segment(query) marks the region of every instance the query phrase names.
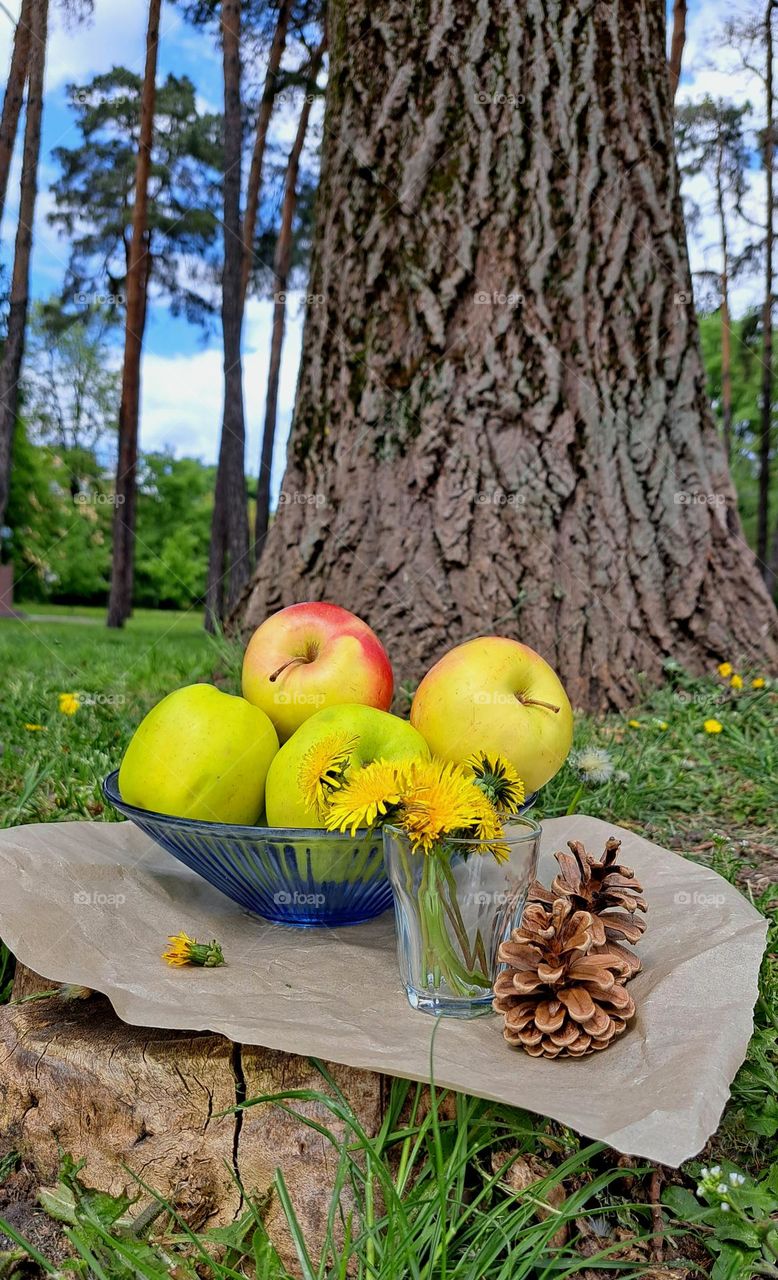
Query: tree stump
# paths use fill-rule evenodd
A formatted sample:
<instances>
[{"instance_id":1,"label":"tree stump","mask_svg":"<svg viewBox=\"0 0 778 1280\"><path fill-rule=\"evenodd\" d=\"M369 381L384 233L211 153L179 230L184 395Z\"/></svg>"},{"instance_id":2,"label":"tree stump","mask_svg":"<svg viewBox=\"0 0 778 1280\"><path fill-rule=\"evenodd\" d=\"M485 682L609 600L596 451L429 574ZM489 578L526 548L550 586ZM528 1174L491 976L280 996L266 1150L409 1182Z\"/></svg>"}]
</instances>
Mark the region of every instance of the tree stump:
<instances>
[{"instance_id":1,"label":"tree stump","mask_svg":"<svg viewBox=\"0 0 778 1280\"><path fill-rule=\"evenodd\" d=\"M322 1078L307 1059L257 1047L236 1045L219 1035L136 1028L119 1021L106 998L94 994L85 999L48 998L24 1000L33 993L55 989L55 985L19 966L12 1003L0 1009L0 1151L14 1149L33 1165L42 1184L55 1181L62 1151L87 1162L81 1177L90 1185L115 1193L140 1189L124 1165L172 1202L192 1228L227 1224L244 1208L235 1175L249 1196L260 1197L270 1189L276 1167L281 1167L310 1250L315 1257L324 1235L336 1162L336 1151L314 1130L270 1104L260 1104L239 1113L221 1114L244 1099L292 1088L323 1089ZM329 1064L333 1075L368 1134L376 1132L382 1117L386 1080L382 1075ZM285 1263L296 1268L296 1257L280 1206L271 1198L264 1215L269 1234ZM320 1104L295 1104L300 1113L314 1115L340 1136L342 1128Z\"/></svg>"}]
</instances>

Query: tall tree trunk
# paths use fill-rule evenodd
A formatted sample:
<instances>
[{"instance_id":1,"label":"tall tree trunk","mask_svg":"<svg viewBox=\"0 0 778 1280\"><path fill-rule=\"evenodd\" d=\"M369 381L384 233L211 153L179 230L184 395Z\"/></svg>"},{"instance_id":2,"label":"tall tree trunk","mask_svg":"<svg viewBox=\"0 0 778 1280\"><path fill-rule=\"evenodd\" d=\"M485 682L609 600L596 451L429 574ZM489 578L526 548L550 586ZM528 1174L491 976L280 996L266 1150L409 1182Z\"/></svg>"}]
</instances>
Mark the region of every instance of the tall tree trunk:
<instances>
[{"instance_id":1,"label":"tall tree trunk","mask_svg":"<svg viewBox=\"0 0 778 1280\"><path fill-rule=\"evenodd\" d=\"M122 627L132 611L136 509L141 363L146 314L147 289L151 263L148 227L148 185L152 155L161 0L150 0L146 39L146 57L141 100L141 111L129 260L126 278L126 318L113 527L112 572L107 621L108 627Z\"/></svg>"},{"instance_id":2,"label":"tall tree trunk","mask_svg":"<svg viewBox=\"0 0 778 1280\"><path fill-rule=\"evenodd\" d=\"M224 357L224 408L213 512L206 601L206 627L213 629L237 597L249 575L249 531L245 479L245 432L241 356L241 273L243 250L240 213L242 135L241 131L240 0L223 0L221 10L224 80L224 261L222 291L222 318Z\"/></svg>"},{"instance_id":3,"label":"tall tree trunk","mask_svg":"<svg viewBox=\"0 0 778 1280\"><path fill-rule=\"evenodd\" d=\"M672 102L676 95L681 73L683 49L685 44L686 32L687 5L686 0L674 0L673 9L673 21L669 62L670 97Z\"/></svg>"},{"instance_id":4,"label":"tall tree trunk","mask_svg":"<svg viewBox=\"0 0 778 1280\"><path fill-rule=\"evenodd\" d=\"M759 447L759 478L757 524L757 555L763 574L767 576L770 471L772 436L773 362L773 260L774 239L773 222L774 215L773 174L774 148L773 36L772 23L776 0L767 0L764 23L765 63L766 124L764 146L764 164L766 184L765 293L763 312L763 335L760 442Z\"/></svg>"},{"instance_id":5,"label":"tall tree trunk","mask_svg":"<svg viewBox=\"0 0 778 1280\"><path fill-rule=\"evenodd\" d=\"M723 438L727 461L730 462L732 442L731 320L729 306L729 251L722 171L723 155L719 146L716 169L716 201L719 224L720 245L722 268L720 276L721 356L722 416Z\"/></svg>"},{"instance_id":6,"label":"tall tree trunk","mask_svg":"<svg viewBox=\"0 0 778 1280\"><path fill-rule=\"evenodd\" d=\"M771 596L775 599L776 591L778 588L778 516L774 525L772 542L768 567L768 572L766 578L766 586Z\"/></svg>"},{"instance_id":7,"label":"tall tree trunk","mask_svg":"<svg viewBox=\"0 0 778 1280\"><path fill-rule=\"evenodd\" d=\"M629 705L641 687L639 673L658 681L668 656L699 672L724 655L776 663L775 612L743 538L721 441L706 399L675 160L662 7L645 0L619 5L541 0L453 0L420 13L401 0L331 0L325 137L310 290L326 300L308 311L285 488L322 497L318 504L288 503L273 522L255 580L234 621L245 628L300 596L334 599L369 620L389 646L400 679L415 679L452 644L494 630L537 647L561 672L575 706Z\"/></svg>"},{"instance_id":8,"label":"tall tree trunk","mask_svg":"<svg viewBox=\"0 0 778 1280\"><path fill-rule=\"evenodd\" d=\"M271 345L264 426L258 479L255 530L255 555L258 559L269 524L272 465L275 440L280 369L284 337L286 309L286 292L291 262L293 238L292 232L297 200L297 185L300 160L308 127L311 108L316 89L316 83L326 46L326 36L314 52L309 69L309 82L287 166L282 204L280 228L274 255L274 303Z\"/></svg>"},{"instance_id":9,"label":"tall tree trunk","mask_svg":"<svg viewBox=\"0 0 778 1280\"><path fill-rule=\"evenodd\" d=\"M32 0L30 15L30 41L28 82L19 212L14 251L7 332L0 368L0 527L4 522L9 487L12 440L18 405L18 387L23 361L25 333L29 301L29 282L40 148L48 14L48 0Z\"/></svg>"},{"instance_id":10,"label":"tall tree trunk","mask_svg":"<svg viewBox=\"0 0 778 1280\"><path fill-rule=\"evenodd\" d=\"M32 0L22 0L21 10L15 28L10 67L3 100L2 113L0 120L0 223L2 220L10 168L17 132L28 68L30 45L30 28Z\"/></svg>"},{"instance_id":11,"label":"tall tree trunk","mask_svg":"<svg viewBox=\"0 0 778 1280\"><path fill-rule=\"evenodd\" d=\"M281 0L273 39L270 50L264 86L257 117L254 145L248 179L246 202L242 227L243 255L241 270L241 308L244 307L251 267L267 136L277 89L277 79L285 46L289 21L294 0Z\"/></svg>"}]
</instances>

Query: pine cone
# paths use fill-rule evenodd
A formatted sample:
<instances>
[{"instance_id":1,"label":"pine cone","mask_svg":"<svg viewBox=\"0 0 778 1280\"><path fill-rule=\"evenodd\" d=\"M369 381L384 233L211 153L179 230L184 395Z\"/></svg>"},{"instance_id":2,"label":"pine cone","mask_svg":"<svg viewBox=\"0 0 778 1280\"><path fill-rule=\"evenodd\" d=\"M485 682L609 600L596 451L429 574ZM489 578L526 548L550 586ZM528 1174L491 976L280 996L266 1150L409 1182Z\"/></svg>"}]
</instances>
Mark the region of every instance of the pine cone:
<instances>
[{"instance_id":1,"label":"pine cone","mask_svg":"<svg viewBox=\"0 0 778 1280\"><path fill-rule=\"evenodd\" d=\"M497 959L510 966L496 978L493 1008L504 1015L504 1036L508 1042L519 1046L532 1056L580 1056L608 1047L612 1040L624 1031L636 1008L624 985L632 970L620 947L596 942L599 932L596 919L590 912L577 910L569 899L557 898L548 911L540 902L526 906L520 928L514 930L510 941L501 945Z\"/></svg>"},{"instance_id":2,"label":"pine cone","mask_svg":"<svg viewBox=\"0 0 778 1280\"><path fill-rule=\"evenodd\" d=\"M595 919L596 945L613 944L620 940L637 943L645 930L645 921L635 916L637 911L646 913L647 905L642 896L642 885L635 879L633 869L615 862L621 842L612 836L607 840L602 860L593 858L579 841L568 841L571 854L560 852L555 855L560 868L549 891L536 880L529 889L528 901L549 907L559 898L569 900L575 909L590 912ZM619 947L623 959L632 965L632 976L641 969L639 960L627 948Z\"/></svg>"}]
</instances>

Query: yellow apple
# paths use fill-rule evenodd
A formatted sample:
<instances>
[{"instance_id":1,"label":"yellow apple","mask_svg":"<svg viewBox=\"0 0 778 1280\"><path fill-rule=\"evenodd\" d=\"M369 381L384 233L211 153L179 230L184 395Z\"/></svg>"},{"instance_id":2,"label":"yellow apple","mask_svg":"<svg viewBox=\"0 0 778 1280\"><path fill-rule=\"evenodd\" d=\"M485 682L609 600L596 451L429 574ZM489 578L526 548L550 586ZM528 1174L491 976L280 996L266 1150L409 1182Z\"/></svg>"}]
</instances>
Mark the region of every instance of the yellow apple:
<instances>
[{"instance_id":1,"label":"yellow apple","mask_svg":"<svg viewBox=\"0 0 778 1280\"><path fill-rule=\"evenodd\" d=\"M356 766L365 765L379 758L389 761L401 761L429 755L429 750L421 734L406 721L390 713L362 705L347 704L322 709L306 721L279 750L269 770L266 790L267 818L269 826L318 828L323 824L320 815L306 804L299 779L300 767L307 752L325 739L342 734L355 739L350 761Z\"/></svg>"},{"instance_id":2,"label":"yellow apple","mask_svg":"<svg viewBox=\"0 0 778 1280\"><path fill-rule=\"evenodd\" d=\"M241 697L232 696L204 683L182 687L161 700L144 718L130 742L121 764L118 781L121 798L129 804L173 816L253 826L263 810L265 783L270 764L278 749L277 733L265 713Z\"/></svg>"},{"instance_id":3,"label":"yellow apple","mask_svg":"<svg viewBox=\"0 0 778 1280\"><path fill-rule=\"evenodd\" d=\"M449 651L426 673L414 697L410 718L436 756L462 763L477 750L503 755L522 777L528 794L540 788L558 772L570 751L573 731L573 713L564 689L556 673L538 653L513 639L487 635L467 642Z\"/></svg>"}]
</instances>

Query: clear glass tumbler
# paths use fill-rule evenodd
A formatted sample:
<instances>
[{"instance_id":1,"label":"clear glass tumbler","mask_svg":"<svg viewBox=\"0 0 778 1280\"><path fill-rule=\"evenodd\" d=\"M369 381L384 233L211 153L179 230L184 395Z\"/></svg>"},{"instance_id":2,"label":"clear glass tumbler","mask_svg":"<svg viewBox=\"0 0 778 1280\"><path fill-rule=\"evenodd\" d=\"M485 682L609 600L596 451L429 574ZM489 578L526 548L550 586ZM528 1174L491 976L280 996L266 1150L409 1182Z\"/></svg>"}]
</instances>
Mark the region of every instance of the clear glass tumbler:
<instances>
[{"instance_id":1,"label":"clear glass tumbler","mask_svg":"<svg viewBox=\"0 0 778 1280\"><path fill-rule=\"evenodd\" d=\"M529 887L536 874L541 830L539 824L529 817L517 816L505 820L501 856L497 857L488 844L474 840L447 840L430 853L414 852L405 831L392 826L383 827L384 859L393 891L397 928L398 963L409 1001L414 1009L437 1015L471 1017L490 1010L499 946L519 923Z\"/></svg>"}]
</instances>

